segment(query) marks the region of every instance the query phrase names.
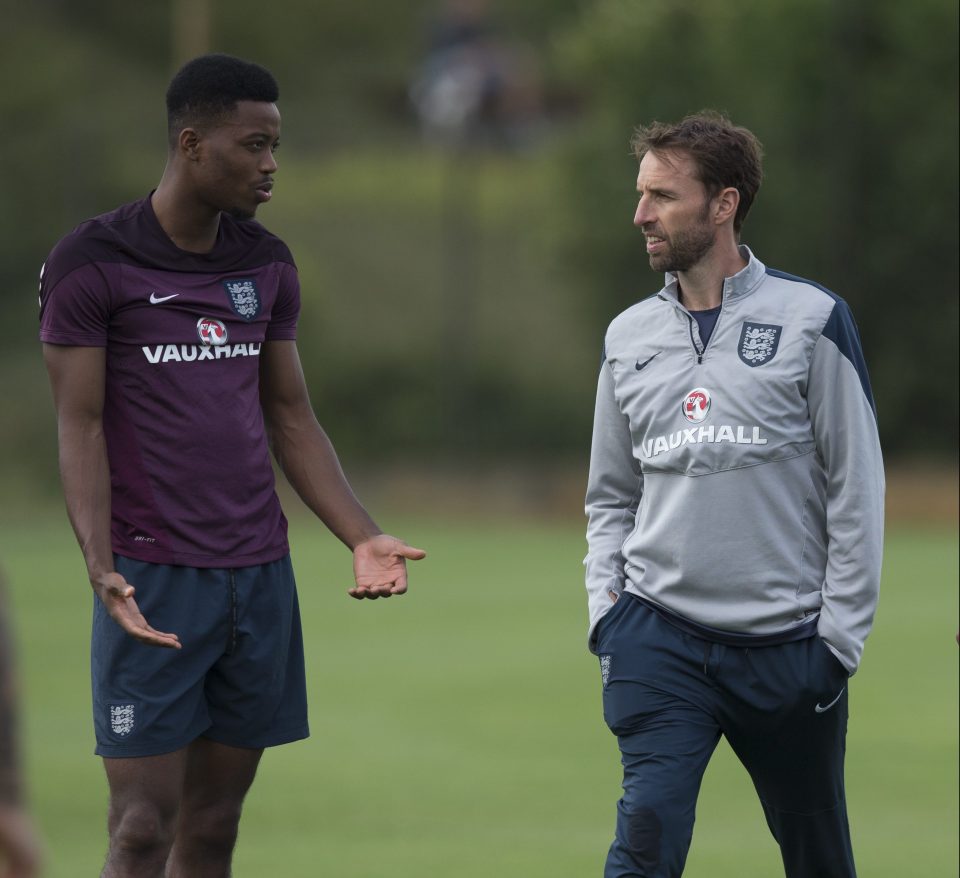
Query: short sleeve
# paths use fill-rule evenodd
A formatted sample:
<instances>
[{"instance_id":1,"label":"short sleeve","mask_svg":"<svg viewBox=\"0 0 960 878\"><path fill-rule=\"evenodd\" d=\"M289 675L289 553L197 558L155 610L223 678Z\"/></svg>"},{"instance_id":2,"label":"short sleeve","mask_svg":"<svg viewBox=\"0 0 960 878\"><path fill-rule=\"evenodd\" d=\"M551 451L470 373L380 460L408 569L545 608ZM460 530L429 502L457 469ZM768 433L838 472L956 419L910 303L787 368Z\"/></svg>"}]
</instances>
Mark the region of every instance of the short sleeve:
<instances>
[{"instance_id":1,"label":"short sleeve","mask_svg":"<svg viewBox=\"0 0 960 878\"><path fill-rule=\"evenodd\" d=\"M56 246L41 269L40 286L40 340L53 344L103 347L107 345L107 334L111 316L111 300L110 283L106 274L107 266L84 260L77 239L69 237Z\"/></svg>"},{"instance_id":2,"label":"short sleeve","mask_svg":"<svg viewBox=\"0 0 960 878\"><path fill-rule=\"evenodd\" d=\"M266 332L266 340L295 340L297 324L300 308L300 288L298 275L294 265L285 262L280 265L280 276L277 297Z\"/></svg>"}]
</instances>

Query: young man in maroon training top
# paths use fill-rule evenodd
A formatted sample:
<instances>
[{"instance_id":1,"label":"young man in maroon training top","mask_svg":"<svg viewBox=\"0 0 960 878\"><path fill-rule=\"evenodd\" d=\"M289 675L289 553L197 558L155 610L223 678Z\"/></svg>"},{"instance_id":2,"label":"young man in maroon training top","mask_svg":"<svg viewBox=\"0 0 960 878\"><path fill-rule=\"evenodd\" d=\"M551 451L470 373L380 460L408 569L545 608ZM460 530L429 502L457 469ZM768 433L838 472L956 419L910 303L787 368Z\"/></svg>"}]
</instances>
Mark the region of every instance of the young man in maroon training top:
<instances>
[{"instance_id":1,"label":"young man in maroon training top","mask_svg":"<svg viewBox=\"0 0 960 878\"><path fill-rule=\"evenodd\" d=\"M309 402L295 341L299 302L298 276L288 248L252 218L271 197L280 129L277 83L266 69L228 55L207 55L190 62L173 78L167 93L169 153L162 179L152 195L82 224L55 247L41 273L41 335L58 417L61 473L69 514L95 591L92 653L94 726L110 789L109 850L103 876L184 878L228 875L243 800L264 748L308 735L300 621L282 511L275 493L269 449L305 503L353 552L356 583L348 592L360 600L403 594L407 587L405 560L422 558L425 553L381 532L354 496Z\"/></svg>"}]
</instances>

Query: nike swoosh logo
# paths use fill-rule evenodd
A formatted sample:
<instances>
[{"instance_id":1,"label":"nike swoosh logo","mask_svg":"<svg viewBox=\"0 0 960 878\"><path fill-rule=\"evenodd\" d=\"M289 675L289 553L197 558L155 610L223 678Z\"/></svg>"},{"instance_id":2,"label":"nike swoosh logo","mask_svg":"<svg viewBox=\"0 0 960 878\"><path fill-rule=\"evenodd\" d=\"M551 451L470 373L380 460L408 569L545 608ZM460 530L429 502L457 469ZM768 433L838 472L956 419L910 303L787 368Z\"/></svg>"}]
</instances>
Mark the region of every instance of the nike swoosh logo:
<instances>
[{"instance_id":1,"label":"nike swoosh logo","mask_svg":"<svg viewBox=\"0 0 960 878\"><path fill-rule=\"evenodd\" d=\"M172 294L164 297L160 297L155 293L151 293L149 300L151 304L158 304L167 301L180 295L181 294Z\"/></svg>"},{"instance_id":2,"label":"nike swoosh logo","mask_svg":"<svg viewBox=\"0 0 960 878\"><path fill-rule=\"evenodd\" d=\"M830 703L825 706L821 706L818 702L815 706L815 712L819 714L825 713L837 703L845 690L844 686L835 698Z\"/></svg>"},{"instance_id":3,"label":"nike swoosh logo","mask_svg":"<svg viewBox=\"0 0 960 878\"><path fill-rule=\"evenodd\" d=\"M636 370L639 371L646 367L653 359L661 353L659 351L642 363L638 360L636 363Z\"/></svg>"}]
</instances>

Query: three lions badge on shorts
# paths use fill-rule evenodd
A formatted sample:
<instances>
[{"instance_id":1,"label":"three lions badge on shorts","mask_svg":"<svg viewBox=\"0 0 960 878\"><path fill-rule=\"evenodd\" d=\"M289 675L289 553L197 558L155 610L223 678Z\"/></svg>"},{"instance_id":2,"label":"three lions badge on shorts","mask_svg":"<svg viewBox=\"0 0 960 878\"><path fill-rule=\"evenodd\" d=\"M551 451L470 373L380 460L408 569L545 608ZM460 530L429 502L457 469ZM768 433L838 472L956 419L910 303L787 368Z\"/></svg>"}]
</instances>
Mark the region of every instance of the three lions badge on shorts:
<instances>
[{"instance_id":1,"label":"three lions badge on shorts","mask_svg":"<svg viewBox=\"0 0 960 878\"><path fill-rule=\"evenodd\" d=\"M107 705L109 712L110 729L113 734L120 738L124 738L130 735L134 731L136 724L136 718L135 705L132 703L111 703Z\"/></svg>"}]
</instances>

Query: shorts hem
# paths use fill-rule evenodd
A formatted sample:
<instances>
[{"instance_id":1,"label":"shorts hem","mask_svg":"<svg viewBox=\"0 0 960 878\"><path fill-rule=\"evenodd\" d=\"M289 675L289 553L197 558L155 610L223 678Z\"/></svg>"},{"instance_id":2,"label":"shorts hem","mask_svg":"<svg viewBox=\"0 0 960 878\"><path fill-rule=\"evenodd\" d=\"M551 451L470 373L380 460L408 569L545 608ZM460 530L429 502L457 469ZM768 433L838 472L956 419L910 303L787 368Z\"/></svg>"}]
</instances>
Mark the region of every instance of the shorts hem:
<instances>
[{"instance_id":1,"label":"shorts hem","mask_svg":"<svg viewBox=\"0 0 960 878\"><path fill-rule=\"evenodd\" d=\"M211 729L207 729L198 736L226 746L250 749L260 749L287 744L309 738L309 725L305 723L300 725L258 737L242 739L218 733Z\"/></svg>"},{"instance_id":2,"label":"shorts hem","mask_svg":"<svg viewBox=\"0 0 960 878\"><path fill-rule=\"evenodd\" d=\"M98 743L95 749L95 754L104 758L137 758L169 754L184 748L199 738L206 738L216 743L246 749L261 749L285 744L309 738L309 728L306 723L298 726L258 738L242 740L213 732L211 728L204 729L193 735L172 744L159 743L136 746L128 746L111 744L105 745Z\"/></svg>"},{"instance_id":3,"label":"shorts hem","mask_svg":"<svg viewBox=\"0 0 960 878\"><path fill-rule=\"evenodd\" d=\"M104 744L98 741L95 750L95 755L107 758L135 758L169 754L182 749L198 738L204 736L207 729L200 729L190 735L179 738L173 743L156 742L137 745L110 744Z\"/></svg>"}]
</instances>

